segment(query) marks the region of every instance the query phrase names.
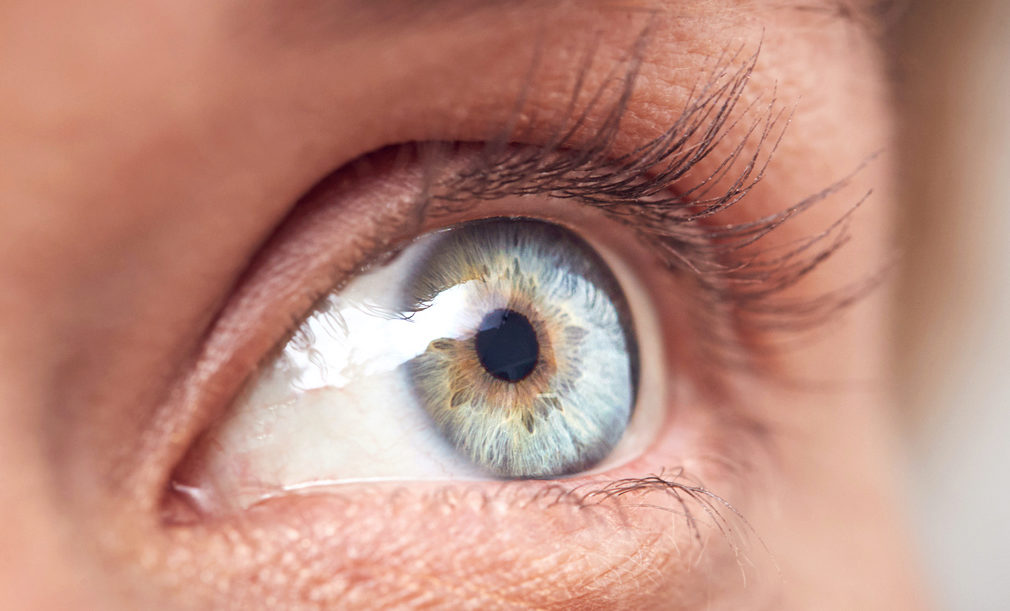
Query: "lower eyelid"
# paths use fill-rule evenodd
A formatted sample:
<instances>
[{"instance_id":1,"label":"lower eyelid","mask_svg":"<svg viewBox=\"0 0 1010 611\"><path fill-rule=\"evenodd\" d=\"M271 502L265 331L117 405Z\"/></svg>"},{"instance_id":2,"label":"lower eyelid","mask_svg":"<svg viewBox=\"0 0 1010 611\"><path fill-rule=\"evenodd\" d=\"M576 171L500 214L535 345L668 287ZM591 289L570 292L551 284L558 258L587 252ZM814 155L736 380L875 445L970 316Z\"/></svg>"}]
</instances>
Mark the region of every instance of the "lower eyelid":
<instances>
[{"instance_id":1,"label":"lower eyelid","mask_svg":"<svg viewBox=\"0 0 1010 611\"><path fill-rule=\"evenodd\" d=\"M693 608L710 588L733 589L744 583L734 569L741 553L759 563L761 551L750 548L739 532L723 533L726 528L743 530L747 527L715 499L706 507L689 492L655 482L632 482L624 487L593 478L568 485L543 482L487 483L447 487L431 485L351 485L332 493L289 497L264 502L248 511L242 520L175 529L169 533L181 551L175 573L183 580L211 571L222 581L215 586L219 602L232 606L259 606L267 590L280 606L309 602L349 607L458 602L495 607L522 602L535 607L579 601L632 608L662 591L681 608Z\"/></svg>"}]
</instances>

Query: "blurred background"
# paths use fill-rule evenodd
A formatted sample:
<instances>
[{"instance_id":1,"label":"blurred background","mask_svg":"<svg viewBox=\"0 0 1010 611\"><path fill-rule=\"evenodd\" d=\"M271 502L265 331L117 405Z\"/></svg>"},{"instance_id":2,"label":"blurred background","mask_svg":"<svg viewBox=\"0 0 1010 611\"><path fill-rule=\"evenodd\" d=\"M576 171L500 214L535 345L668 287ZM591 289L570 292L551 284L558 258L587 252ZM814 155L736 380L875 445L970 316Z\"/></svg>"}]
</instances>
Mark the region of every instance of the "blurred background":
<instances>
[{"instance_id":1,"label":"blurred background","mask_svg":"<svg viewBox=\"0 0 1010 611\"><path fill-rule=\"evenodd\" d=\"M910 0L892 35L897 47L897 103L904 116L904 208L899 224L904 260L895 315L898 338L898 391L907 430L910 504L929 583L944 609L1010 610L1010 198L1010 0Z\"/></svg>"}]
</instances>

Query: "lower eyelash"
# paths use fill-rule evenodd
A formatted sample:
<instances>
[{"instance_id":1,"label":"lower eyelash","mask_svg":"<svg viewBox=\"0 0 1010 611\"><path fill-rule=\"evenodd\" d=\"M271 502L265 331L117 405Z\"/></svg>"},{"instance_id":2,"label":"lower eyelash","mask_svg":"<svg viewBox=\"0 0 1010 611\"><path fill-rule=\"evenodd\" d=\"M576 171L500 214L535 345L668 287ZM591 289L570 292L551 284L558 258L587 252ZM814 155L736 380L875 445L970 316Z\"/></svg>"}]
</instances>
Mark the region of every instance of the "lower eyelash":
<instances>
[{"instance_id":1,"label":"lower eyelash","mask_svg":"<svg viewBox=\"0 0 1010 611\"><path fill-rule=\"evenodd\" d=\"M668 512L682 519L702 554L706 544L704 527L710 527L719 534L735 556L742 571L754 563L749 551L756 547L775 565L775 561L770 549L743 514L729 501L709 489L690 475L683 467L679 467L644 476L585 482L575 486L567 486L563 483L537 482L538 489L531 495L510 495L517 487L531 482L505 483L494 492L481 492L481 505L489 505L504 496L521 505L545 503L547 507L566 504L588 512L596 510L615 510L623 513L632 509L654 510ZM654 500L635 503L634 498L646 497L652 493L660 493L674 505L664 506ZM610 501L619 501L619 505L611 506ZM447 488L442 494L450 494Z\"/></svg>"},{"instance_id":2,"label":"lower eyelash","mask_svg":"<svg viewBox=\"0 0 1010 611\"><path fill-rule=\"evenodd\" d=\"M578 506L591 507L607 500L655 491L664 492L675 501L680 510L671 510L683 517L698 543L702 543L702 533L698 523L699 516L695 515L689 505L689 501L696 503L736 553L742 550L735 538L742 538L749 534L756 535L753 528L743 515L727 500L698 483L690 481L682 467L669 474L663 471L657 474L636 478L623 478L610 481L603 485L586 491L577 489L564 492L565 495L573 495ZM768 551L763 541L758 537L760 544ZM653 503L642 507L657 508ZM734 526L733 521L739 522L739 526Z\"/></svg>"}]
</instances>

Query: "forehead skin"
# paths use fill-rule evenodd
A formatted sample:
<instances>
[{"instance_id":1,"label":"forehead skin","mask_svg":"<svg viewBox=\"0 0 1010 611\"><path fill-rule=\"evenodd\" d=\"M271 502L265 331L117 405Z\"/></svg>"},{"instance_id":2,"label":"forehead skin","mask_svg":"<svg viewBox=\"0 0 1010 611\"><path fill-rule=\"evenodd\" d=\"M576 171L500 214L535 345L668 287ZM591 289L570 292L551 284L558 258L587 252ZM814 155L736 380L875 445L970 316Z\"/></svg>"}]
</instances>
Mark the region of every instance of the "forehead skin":
<instances>
[{"instance_id":1,"label":"forehead skin","mask_svg":"<svg viewBox=\"0 0 1010 611\"><path fill-rule=\"evenodd\" d=\"M382 146L411 141L482 141L513 119L519 94L527 95L519 121L524 140L534 143L557 120L587 48L596 50L589 81L598 85L649 28L641 73L615 148L617 155L662 132L679 115L699 77L729 52L762 50L743 104L774 96L793 111L789 131L765 180L749 196L740 220L781 209L833 183L890 143L888 102L876 43L839 3L707 0L694 2L368 2L281 1L14 2L0 6L0 372L0 475L4 522L0 526L0 607L127 607L169 604L162 587L190 602L212 600L216 576L184 586L130 567L174 571L169 552L141 546L150 524L123 511L138 439L148 439L152 414L256 250L301 195L331 171ZM781 507L756 510L761 535L773 541L788 589L780 608L906 608L911 590L889 491L891 460L882 398L874 390L827 409L780 417L794 434L782 444ZM876 379L883 368L880 304L871 302L856 311L841 330L786 363L799 376ZM848 258L832 261L800 291L816 293L874 269L886 250L890 171L886 155L855 178L852 194L875 188L877 205L859 212ZM852 203L852 199L828 204L783 229L775 239L786 243L821 229ZM436 596L451 596L452 575L442 575L446 584L431 586ZM861 587L839 586L833 576L848 572ZM629 584L662 581L666 577L640 573ZM590 115L583 139L603 119ZM828 456L848 456L843 466L824 458ZM798 400L775 395L768 405Z\"/></svg>"}]
</instances>

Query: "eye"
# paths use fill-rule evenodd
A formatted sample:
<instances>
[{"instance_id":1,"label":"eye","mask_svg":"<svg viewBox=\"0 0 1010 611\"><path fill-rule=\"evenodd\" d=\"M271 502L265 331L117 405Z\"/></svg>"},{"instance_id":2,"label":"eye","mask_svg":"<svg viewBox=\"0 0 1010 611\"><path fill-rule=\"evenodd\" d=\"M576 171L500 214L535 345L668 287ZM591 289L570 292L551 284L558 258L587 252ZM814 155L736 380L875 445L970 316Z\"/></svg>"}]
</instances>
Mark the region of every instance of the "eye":
<instances>
[{"instance_id":1,"label":"eye","mask_svg":"<svg viewBox=\"0 0 1010 611\"><path fill-rule=\"evenodd\" d=\"M231 407L226 418L206 433L176 476L176 487L206 511L241 508L278 494L361 480L552 478L578 474L643 451L649 435L639 430L658 415L649 406L637 418L640 376L639 342L630 304L612 267L592 245L568 228L532 218L492 218L462 223L419 236L322 298L276 355L269 359ZM632 422L636 431L622 447L621 441ZM637 305L642 316L649 317L645 304ZM662 402L657 398L642 403L650 406Z\"/></svg>"}]
</instances>

